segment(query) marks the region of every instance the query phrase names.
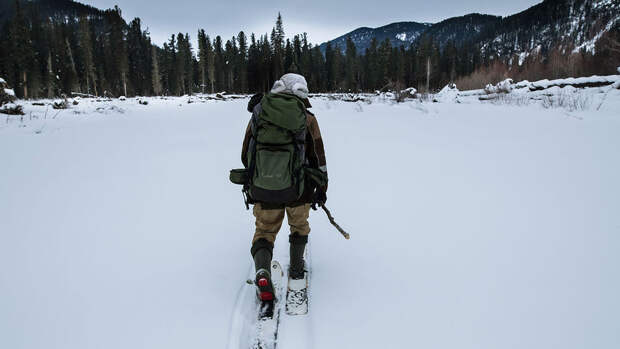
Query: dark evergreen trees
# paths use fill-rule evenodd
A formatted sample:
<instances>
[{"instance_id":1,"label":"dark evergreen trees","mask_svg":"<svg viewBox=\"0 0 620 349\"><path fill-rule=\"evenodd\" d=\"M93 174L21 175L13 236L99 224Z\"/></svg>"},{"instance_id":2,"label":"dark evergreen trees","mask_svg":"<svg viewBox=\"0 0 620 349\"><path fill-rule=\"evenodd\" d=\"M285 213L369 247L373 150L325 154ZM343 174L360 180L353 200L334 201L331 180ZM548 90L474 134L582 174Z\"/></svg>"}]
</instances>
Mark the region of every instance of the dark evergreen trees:
<instances>
[{"instance_id":1,"label":"dark evergreen trees","mask_svg":"<svg viewBox=\"0 0 620 349\"><path fill-rule=\"evenodd\" d=\"M211 92L251 93L268 91L281 74L292 72L304 75L312 92L343 92L372 91L412 86L422 91L439 89L449 82L457 81L464 87L476 87L504 76L533 80L545 77L614 73L616 65L605 57L618 55L619 29L616 25L596 45L597 56L587 52L564 54L559 47L545 48L540 57L531 57L515 67L508 58L500 58L492 51L482 49L480 42L462 39L469 32L463 32L456 36L450 36L458 28L476 31L475 23L484 23L484 29L478 37L491 38L501 29L519 31L524 14L500 20L492 16L472 15L451 19L435 25L409 46L393 46L394 41L372 39L361 53L351 37L347 37L342 48L327 43L323 52L309 41L306 33L293 35L291 40L286 38L282 16L278 14L271 33L257 36L253 33L248 36L243 32L225 41L219 35L213 41L202 28L197 34L197 51L195 55L189 34L177 33L160 47L154 45L138 17L126 24L119 8L102 11L77 3L67 3L54 11L54 1L26 1L10 0L11 4L0 29L0 76L8 80L19 98L53 97L75 93L115 96L126 95L177 95ZM540 15L543 8L566 12L566 8L546 4L530 14ZM513 41L516 46L528 46L528 38L524 34Z\"/></svg>"}]
</instances>

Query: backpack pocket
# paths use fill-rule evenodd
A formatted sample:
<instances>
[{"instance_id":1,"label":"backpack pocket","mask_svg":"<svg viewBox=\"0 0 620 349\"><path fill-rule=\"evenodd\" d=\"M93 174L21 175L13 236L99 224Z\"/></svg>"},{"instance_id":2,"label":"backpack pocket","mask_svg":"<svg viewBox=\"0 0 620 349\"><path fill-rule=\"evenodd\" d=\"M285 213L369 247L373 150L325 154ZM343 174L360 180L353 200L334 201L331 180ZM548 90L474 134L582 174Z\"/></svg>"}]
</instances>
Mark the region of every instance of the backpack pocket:
<instances>
[{"instance_id":1,"label":"backpack pocket","mask_svg":"<svg viewBox=\"0 0 620 349\"><path fill-rule=\"evenodd\" d=\"M253 185L262 189L275 191L282 190L289 188L293 185L292 180L292 161L293 153L291 149L283 148L271 149L273 148L265 148L261 149L257 149L256 156L256 168L253 180Z\"/></svg>"},{"instance_id":2,"label":"backpack pocket","mask_svg":"<svg viewBox=\"0 0 620 349\"><path fill-rule=\"evenodd\" d=\"M230 170L229 180L233 183L236 184L240 185L244 185L248 184L249 180L248 173L247 169L243 168L245 169L236 169Z\"/></svg>"}]
</instances>

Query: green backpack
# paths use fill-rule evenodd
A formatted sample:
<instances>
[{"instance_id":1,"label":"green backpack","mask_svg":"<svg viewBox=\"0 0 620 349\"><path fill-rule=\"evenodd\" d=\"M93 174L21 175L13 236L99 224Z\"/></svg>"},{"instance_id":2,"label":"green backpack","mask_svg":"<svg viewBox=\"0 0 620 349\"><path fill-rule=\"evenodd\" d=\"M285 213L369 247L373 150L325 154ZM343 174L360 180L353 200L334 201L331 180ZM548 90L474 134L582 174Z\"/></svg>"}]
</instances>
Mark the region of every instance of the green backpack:
<instances>
[{"instance_id":1,"label":"green backpack","mask_svg":"<svg viewBox=\"0 0 620 349\"><path fill-rule=\"evenodd\" d=\"M304 190L304 172L306 161L305 151L306 127L307 117L304 102L296 96L287 94L277 94L269 93L262 98L261 103L254 108L250 124L252 135L247 154L248 168L243 170L233 170L231 174L231 182L244 185L244 192L249 198L251 202L259 202L271 204L288 204L297 201L301 196ZM233 179L234 171L239 172L235 175L242 178ZM241 175L240 171L246 172Z\"/></svg>"}]
</instances>

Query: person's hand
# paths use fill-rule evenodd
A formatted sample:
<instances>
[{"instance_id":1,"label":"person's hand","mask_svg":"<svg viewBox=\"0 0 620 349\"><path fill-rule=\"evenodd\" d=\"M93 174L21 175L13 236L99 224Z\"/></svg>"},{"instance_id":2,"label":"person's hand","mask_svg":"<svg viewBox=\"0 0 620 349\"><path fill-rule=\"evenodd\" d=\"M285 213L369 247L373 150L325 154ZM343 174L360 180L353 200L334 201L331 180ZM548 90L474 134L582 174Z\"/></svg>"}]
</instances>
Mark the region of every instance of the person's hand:
<instances>
[{"instance_id":1,"label":"person's hand","mask_svg":"<svg viewBox=\"0 0 620 349\"><path fill-rule=\"evenodd\" d=\"M323 206L326 203L327 199L326 193L325 191L318 188L317 189L314 193L312 199L312 207L314 210L318 209L316 207L317 203L319 207Z\"/></svg>"}]
</instances>

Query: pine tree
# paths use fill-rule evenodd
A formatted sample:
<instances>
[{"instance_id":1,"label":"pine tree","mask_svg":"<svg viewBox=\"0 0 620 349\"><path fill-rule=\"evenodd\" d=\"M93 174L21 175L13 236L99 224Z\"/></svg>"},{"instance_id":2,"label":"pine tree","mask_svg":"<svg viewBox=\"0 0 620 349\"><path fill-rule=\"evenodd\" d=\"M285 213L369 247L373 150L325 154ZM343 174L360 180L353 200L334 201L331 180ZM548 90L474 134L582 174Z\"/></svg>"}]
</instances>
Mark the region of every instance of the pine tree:
<instances>
[{"instance_id":1,"label":"pine tree","mask_svg":"<svg viewBox=\"0 0 620 349\"><path fill-rule=\"evenodd\" d=\"M207 59L206 48L207 44L206 42L207 38L204 30L202 29L198 31L198 47L199 51L198 55L200 75L201 87L201 91L204 95L205 92L207 75Z\"/></svg>"},{"instance_id":2,"label":"pine tree","mask_svg":"<svg viewBox=\"0 0 620 349\"><path fill-rule=\"evenodd\" d=\"M376 90L381 88L381 69L379 60L378 45L376 38L372 38L370 45L367 49L364 57L365 59L365 70L367 75L366 90Z\"/></svg>"},{"instance_id":3,"label":"pine tree","mask_svg":"<svg viewBox=\"0 0 620 349\"><path fill-rule=\"evenodd\" d=\"M224 52L222 40L219 35L215 37L214 45L214 63L215 85L217 90L221 91L225 89L225 71L224 73L225 65Z\"/></svg>"},{"instance_id":4,"label":"pine tree","mask_svg":"<svg viewBox=\"0 0 620 349\"><path fill-rule=\"evenodd\" d=\"M175 49L177 54L176 57L176 71L178 82L177 90L175 94L178 95L182 95L186 94L186 62L187 60L184 40L184 35L178 32L176 40L177 45Z\"/></svg>"},{"instance_id":5,"label":"pine tree","mask_svg":"<svg viewBox=\"0 0 620 349\"><path fill-rule=\"evenodd\" d=\"M166 85L168 94L174 95L178 95L179 85L179 78L177 70L176 38L175 35L171 35L171 37L168 42L164 46L164 55L166 58L164 65L165 67Z\"/></svg>"},{"instance_id":6,"label":"pine tree","mask_svg":"<svg viewBox=\"0 0 620 349\"><path fill-rule=\"evenodd\" d=\"M81 16L79 21L80 29L80 44L79 42L80 55L84 69L83 74L83 78L85 81L86 93L91 94L98 95L94 61L93 56L93 47L90 32L90 28L87 20L85 16Z\"/></svg>"},{"instance_id":7,"label":"pine tree","mask_svg":"<svg viewBox=\"0 0 620 349\"><path fill-rule=\"evenodd\" d=\"M312 72L312 65L311 46L309 43L307 33L303 33L301 39L302 48L301 50L300 67L300 71L302 75L306 76L310 76Z\"/></svg>"},{"instance_id":8,"label":"pine tree","mask_svg":"<svg viewBox=\"0 0 620 349\"><path fill-rule=\"evenodd\" d=\"M238 92L247 93L248 88L247 73L247 54L248 49L247 44L247 38L244 32L240 31L237 37L238 45L238 60L237 58L238 76L239 81L238 88Z\"/></svg>"},{"instance_id":9,"label":"pine tree","mask_svg":"<svg viewBox=\"0 0 620 349\"><path fill-rule=\"evenodd\" d=\"M205 51L207 66L208 75L211 88L211 93L214 93L215 83L215 57L212 45L209 36L206 36L206 46Z\"/></svg>"},{"instance_id":10,"label":"pine tree","mask_svg":"<svg viewBox=\"0 0 620 349\"><path fill-rule=\"evenodd\" d=\"M310 76L309 89L313 91L324 91L326 87L325 80L326 80L325 61L322 53L318 45L311 48L311 54L312 70L313 72Z\"/></svg>"},{"instance_id":11,"label":"pine tree","mask_svg":"<svg viewBox=\"0 0 620 349\"><path fill-rule=\"evenodd\" d=\"M51 50L48 54L47 63L47 87L46 85L47 93L47 97L49 98L53 98L57 93L56 75L54 72L52 61L52 55Z\"/></svg>"},{"instance_id":12,"label":"pine tree","mask_svg":"<svg viewBox=\"0 0 620 349\"><path fill-rule=\"evenodd\" d=\"M332 46L331 42L328 42L325 50L326 68L327 72L326 76L327 82L327 91L335 91L337 85L336 68L335 56L335 52Z\"/></svg>"},{"instance_id":13,"label":"pine tree","mask_svg":"<svg viewBox=\"0 0 620 349\"><path fill-rule=\"evenodd\" d=\"M128 75L129 67L125 37L125 33L124 28L125 24L122 18L120 9L116 5L115 8L109 12L110 31L108 48L109 48L113 66L111 74L112 81L121 81L120 89L116 88L117 92L119 91L126 96L128 89Z\"/></svg>"},{"instance_id":14,"label":"pine tree","mask_svg":"<svg viewBox=\"0 0 620 349\"><path fill-rule=\"evenodd\" d=\"M149 94L152 88L152 79L151 75L152 69L152 65L151 42L147 31L142 31L140 18L135 18L129 25L127 32L126 39L129 67L129 76L130 84L133 89L133 93L141 95Z\"/></svg>"},{"instance_id":15,"label":"pine tree","mask_svg":"<svg viewBox=\"0 0 620 349\"><path fill-rule=\"evenodd\" d=\"M250 44L248 50L247 76L247 78L249 91L253 91L257 92L261 90L259 81L260 53L258 45L255 34L253 32L250 37Z\"/></svg>"},{"instance_id":16,"label":"pine tree","mask_svg":"<svg viewBox=\"0 0 620 349\"><path fill-rule=\"evenodd\" d=\"M78 75L72 49L71 50L71 45L68 38L65 38L66 58L67 56L68 70L67 79L68 83L66 86L69 90L67 92L71 93L75 91L81 92L81 88L80 90Z\"/></svg>"},{"instance_id":17,"label":"pine tree","mask_svg":"<svg viewBox=\"0 0 620 349\"><path fill-rule=\"evenodd\" d=\"M279 79L279 75L277 78L274 78L275 75L273 71L273 51L266 33L261 40L261 70L260 68L261 76L260 80L263 86L262 89L264 91L269 91L271 87L275 81L275 79Z\"/></svg>"},{"instance_id":18,"label":"pine tree","mask_svg":"<svg viewBox=\"0 0 620 349\"><path fill-rule=\"evenodd\" d=\"M162 88L160 70L159 65L158 52L158 48L155 46L151 46L152 64L152 87L154 95L158 96L162 94Z\"/></svg>"},{"instance_id":19,"label":"pine tree","mask_svg":"<svg viewBox=\"0 0 620 349\"><path fill-rule=\"evenodd\" d=\"M272 60L272 80L274 81L278 79L283 75L284 67L284 39L285 35L283 25L282 17L280 13L279 13L276 21L276 25L273 29L271 35L271 44L273 53Z\"/></svg>"},{"instance_id":20,"label":"pine tree","mask_svg":"<svg viewBox=\"0 0 620 349\"><path fill-rule=\"evenodd\" d=\"M10 27L10 50L12 58L12 66L13 70L16 74L8 79L18 82L12 84L16 87L21 87L21 90L17 89L18 93L18 97L29 98L28 89L28 69L32 62L34 56L27 22L19 0L15 0L15 16ZM19 94L21 91L21 97Z\"/></svg>"},{"instance_id":21,"label":"pine tree","mask_svg":"<svg viewBox=\"0 0 620 349\"><path fill-rule=\"evenodd\" d=\"M297 67L295 63L294 56L293 48L289 39L287 39L286 42L284 53L284 71L288 73L289 72L297 73Z\"/></svg>"},{"instance_id":22,"label":"pine tree","mask_svg":"<svg viewBox=\"0 0 620 349\"><path fill-rule=\"evenodd\" d=\"M185 53L184 55L185 59L185 72L186 90L189 95L192 95L194 90L194 63L195 59L193 53L191 45L191 41L189 36L186 32L183 42L183 49Z\"/></svg>"},{"instance_id":23,"label":"pine tree","mask_svg":"<svg viewBox=\"0 0 620 349\"><path fill-rule=\"evenodd\" d=\"M235 56L236 56L234 38L233 37L233 41L229 40L228 39L225 45L224 56L224 66L225 84L224 89L227 91L232 91L234 87L234 71L233 67Z\"/></svg>"},{"instance_id":24,"label":"pine tree","mask_svg":"<svg viewBox=\"0 0 620 349\"><path fill-rule=\"evenodd\" d=\"M293 48L294 64L295 64L297 68L296 72L300 72L300 66L302 50L302 45L300 35L295 35L293 38L293 42L292 44Z\"/></svg>"},{"instance_id":25,"label":"pine tree","mask_svg":"<svg viewBox=\"0 0 620 349\"><path fill-rule=\"evenodd\" d=\"M30 25L29 29L32 52L32 58L28 67L29 95L30 93L31 98L38 98L42 96L45 75L44 64L47 55L48 47L48 43L44 40L45 34L43 27L43 22L40 17L39 13L38 6L31 4L29 14L28 16Z\"/></svg>"},{"instance_id":26,"label":"pine tree","mask_svg":"<svg viewBox=\"0 0 620 349\"><path fill-rule=\"evenodd\" d=\"M357 55L356 46L349 35L346 42L346 59L345 63L346 71L346 79L345 88L350 91L358 89L357 76Z\"/></svg>"}]
</instances>

